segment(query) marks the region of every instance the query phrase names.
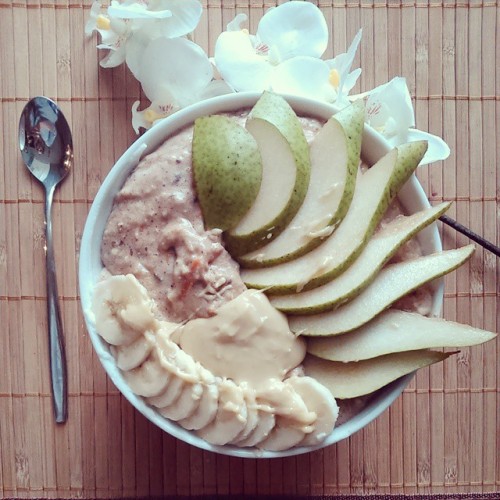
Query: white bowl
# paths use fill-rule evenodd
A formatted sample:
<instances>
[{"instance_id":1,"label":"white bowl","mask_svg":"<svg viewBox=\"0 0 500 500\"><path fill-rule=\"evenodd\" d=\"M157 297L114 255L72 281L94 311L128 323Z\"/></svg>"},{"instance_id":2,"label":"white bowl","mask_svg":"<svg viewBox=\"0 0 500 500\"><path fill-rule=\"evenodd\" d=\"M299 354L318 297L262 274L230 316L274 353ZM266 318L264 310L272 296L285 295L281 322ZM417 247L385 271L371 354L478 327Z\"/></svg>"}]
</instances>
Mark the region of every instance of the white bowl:
<instances>
[{"instance_id":1,"label":"white bowl","mask_svg":"<svg viewBox=\"0 0 500 500\"><path fill-rule=\"evenodd\" d=\"M360 412L335 428L325 441L316 447L297 447L281 452L272 452L228 446L214 446L176 424L163 417L130 390L110 353L108 345L96 332L93 316L90 311L93 288L100 276L103 267L100 257L101 240L115 196L141 157L153 151L168 137L201 116L252 107L259 97L260 93L238 93L214 98L190 106L168 117L149 130L127 149L109 172L97 194L90 210L85 226L81 243L79 266L79 281L82 307L89 335L101 363L115 385L137 410L153 423L170 434L190 444L209 451L240 457L266 458L291 456L327 446L346 438L361 429L378 416L399 396L412 378L412 374L401 378L375 393ZM413 175L400 192L400 201L410 214L430 206L426 196L417 178ZM362 145L362 157L370 166L391 149L382 136L366 125ZM329 119L336 110L333 106L302 98L285 96L298 115L310 116L325 120ZM435 224L420 232L418 238L425 254L443 249L437 228ZM443 295L443 281L435 283L432 314L440 315Z\"/></svg>"}]
</instances>

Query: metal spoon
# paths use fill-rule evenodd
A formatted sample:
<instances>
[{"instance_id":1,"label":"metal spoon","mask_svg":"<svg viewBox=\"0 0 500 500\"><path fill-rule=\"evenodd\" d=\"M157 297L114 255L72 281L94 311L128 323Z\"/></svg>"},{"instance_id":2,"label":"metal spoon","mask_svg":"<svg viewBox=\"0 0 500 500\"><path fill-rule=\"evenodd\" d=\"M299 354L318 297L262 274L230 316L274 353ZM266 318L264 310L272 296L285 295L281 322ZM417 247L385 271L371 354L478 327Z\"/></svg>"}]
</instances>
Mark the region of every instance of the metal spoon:
<instances>
[{"instance_id":1,"label":"metal spoon","mask_svg":"<svg viewBox=\"0 0 500 500\"><path fill-rule=\"evenodd\" d=\"M28 169L33 175L45 187L46 271L49 341L50 365L53 404L56 423L64 423L67 418L67 379L62 326L59 307L53 245L51 215L51 211L54 191L59 183L66 177L73 163L73 149L71 133L67 121L56 104L46 97L35 97L27 103L21 115L19 126L19 144L22 157Z\"/></svg>"}]
</instances>

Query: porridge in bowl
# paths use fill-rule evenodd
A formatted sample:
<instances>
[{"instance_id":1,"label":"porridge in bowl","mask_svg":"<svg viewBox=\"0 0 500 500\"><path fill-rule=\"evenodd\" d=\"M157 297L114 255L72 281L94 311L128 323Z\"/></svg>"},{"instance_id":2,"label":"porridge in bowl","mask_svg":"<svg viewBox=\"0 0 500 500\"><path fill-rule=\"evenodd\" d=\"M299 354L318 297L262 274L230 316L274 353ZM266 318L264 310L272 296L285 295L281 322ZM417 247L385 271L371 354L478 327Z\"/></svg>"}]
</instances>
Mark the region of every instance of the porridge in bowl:
<instances>
[{"instance_id":1,"label":"porridge in bowl","mask_svg":"<svg viewBox=\"0 0 500 500\"><path fill-rule=\"evenodd\" d=\"M320 384L301 373L299 367L306 353L305 340L292 334L284 315L276 310L261 291L247 290L240 276L238 265L225 249L221 229L206 230L193 179L191 147L194 129L191 125L166 140L164 144L141 161L117 195L102 238L101 256L106 272L117 277L105 279L97 285L94 300L97 330L109 343L129 385L161 414L196 432L210 443L219 445L256 446L268 450L279 451L300 443L318 444L332 431L338 412L334 398ZM135 330L139 336L117 338L106 334L110 313L106 304L112 303L119 328L130 329L121 289L114 300L111 290L115 288L137 287L142 291L137 294L148 298L150 323ZM310 138L321 127L318 120L302 119L303 127ZM233 114L235 121L243 123L248 112ZM125 319L116 308L123 308Z\"/></svg>"},{"instance_id":2,"label":"porridge in bowl","mask_svg":"<svg viewBox=\"0 0 500 500\"><path fill-rule=\"evenodd\" d=\"M431 358L423 348L412 347L414 354L401 371L379 379L379 384L364 392L364 387L336 398L330 377L330 363L340 386L347 375L337 372L337 362L327 361L328 377L309 366L316 354L306 354L314 328L293 327L318 318L324 323L330 314L342 315L345 309L369 298L388 265L392 274L404 273L404 262L412 262L415 272L406 288L384 299L366 319L359 315L363 326L389 306L437 315L439 292L424 284L458 266L470 253L453 254L430 271L420 246L412 237L423 229L424 255L441 249L430 228L424 230L447 206L432 208L421 198L411 216L404 216L396 203L389 204L419 162L419 155L403 149L377 162L388 150L364 132L363 157L370 165L377 163L369 185L359 168L363 114L359 125L356 163L352 159L356 133L340 120L350 111L339 114L336 135L345 130L344 179L321 182L314 170L331 160L323 153L287 188L291 194L281 195L284 209L270 215L259 209L249 217L243 215L231 228L206 227L207 195L192 162L193 135L197 134L195 118L220 113L243 130L248 112L232 111L252 107L260 96L245 97L235 96L220 100L225 105L207 103L195 111L180 112L167 134L160 126L144 136L143 143L156 146L137 164L118 163L90 213L84 242L93 240L92 251L82 251L80 277L84 268L88 282L82 283L82 301L91 338L109 375L133 404L153 422L177 437L206 449L241 456L281 456L305 451L340 440L372 420L401 392L408 380L400 377L430 363L444 359L444 355ZM287 132L266 123L254 134L262 155L262 183L267 183L268 193L257 192L251 209L277 192L268 171L275 149L288 147L291 166L305 159L287 143ZM297 123L310 150L332 111L306 112L310 104L291 99L299 115L315 115L322 119L299 118ZM379 256L380 267L366 270L371 251ZM336 208L317 195L323 190L338 201ZM353 284L332 300L332 290L347 286L342 280ZM207 165L218 175L224 158ZM202 160L215 154L203 141ZM342 337L357 333L357 324L340 332ZM303 241L294 234L307 224L307 233ZM404 171L395 182L392 172L397 164ZM324 248L337 238L337 253ZM281 137L283 145L271 143L269 137ZM248 238L248 233L261 239L257 249L252 247L256 238ZM387 352L374 358L387 364ZM358 361L339 363L351 368ZM311 301L312 306L301 307L301 301Z\"/></svg>"}]
</instances>

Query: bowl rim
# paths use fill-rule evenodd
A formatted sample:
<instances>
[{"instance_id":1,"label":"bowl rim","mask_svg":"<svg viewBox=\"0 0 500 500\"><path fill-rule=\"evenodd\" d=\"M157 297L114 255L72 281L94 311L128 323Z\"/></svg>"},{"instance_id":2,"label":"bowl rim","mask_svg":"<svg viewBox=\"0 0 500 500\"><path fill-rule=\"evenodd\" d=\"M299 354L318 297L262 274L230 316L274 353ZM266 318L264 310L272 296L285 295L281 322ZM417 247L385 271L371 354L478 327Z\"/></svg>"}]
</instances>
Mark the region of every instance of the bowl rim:
<instances>
[{"instance_id":1,"label":"bowl rim","mask_svg":"<svg viewBox=\"0 0 500 500\"><path fill-rule=\"evenodd\" d=\"M116 194L140 159L154 150L171 135L194 122L197 117L215 113L232 112L253 106L262 92L244 92L215 97L186 107L162 120L132 143L114 164L102 183L93 201L85 223L80 245L78 276L79 280L80 300L86 326L94 349L107 374L121 393L141 414L164 431L189 444L208 451L243 458L279 458L307 453L330 445L347 438L360 430L386 410L403 391L415 374L406 375L377 391L366 407L353 417L335 427L332 433L321 443L313 447L296 447L280 452L263 451L256 448L240 448L228 445L220 446L210 444L191 431L187 431L174 422L164 418L128 387L109 350L109 346L96 332L91 306L92 289L102 270L100 258L100 241ZM309 116L326 120L338 110L335 106L303 97L283 95L298 115ZM382 136L365 123L362 144L362 157L371 165L392 148ZM413 174L400 192L402 205L411 212L431 206L420 182ZM418 235L425 253L440 251L442 246L437 226L434 222ZM431 315L439 316L441 312L444 290L443 279L435 281Z\"/></svg>"}]
</instances>

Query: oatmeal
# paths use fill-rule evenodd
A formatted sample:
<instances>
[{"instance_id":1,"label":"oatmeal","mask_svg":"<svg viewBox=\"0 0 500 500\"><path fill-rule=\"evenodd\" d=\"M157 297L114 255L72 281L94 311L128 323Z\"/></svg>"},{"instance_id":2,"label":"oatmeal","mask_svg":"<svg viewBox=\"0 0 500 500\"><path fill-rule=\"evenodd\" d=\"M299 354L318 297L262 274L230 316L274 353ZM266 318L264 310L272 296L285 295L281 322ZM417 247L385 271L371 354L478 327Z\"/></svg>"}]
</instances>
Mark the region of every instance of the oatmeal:
<instances>
[{"instance_id":1,"label":"oatmeal","mask_svg":"<svg viewBox=\"0 0 500 500\"><path fill-rule=\"evenodd\" d=\"M111 306L116 322L109 337L100 332L112 345L112 351L131 388L164 416L191 430L210 443L257 447L277 451L301 444L310 445L318 444L331 432L339 414L339 408L330 393L314 379L304 376L301 365L305 355L305 341L291 333L284 315L276 310L262 292L247 290L240 276L239 267L224 248L221 231L205 229L193 182L191 150L193 127L187 127L168 139L153 153L142 159L117 196L103 236L101 254L103 263L112 280L120 275L122 285L134 288L144 307L134 311L134 320L129 324L131 313L121 302ZM339 421L345 421L363 408L366 398L341 401ZM310 142L322 125L317 119L300 118L306 139ZM403 247L395 258L406 259L421 255L418 243L412 242ZM430 294L424 291L410 299L409 306L424 309ZM403 213L399 205L393 204L380 226ZM148 318L148 328L134 329L142 313ZM98 287L99 294L105 294L102 288L121 285L104 280ZM247 113L242 111L234 117L240 124L244 123ZM105 331L107 318L96 321Z\"/></svg>"}]
</instances>

